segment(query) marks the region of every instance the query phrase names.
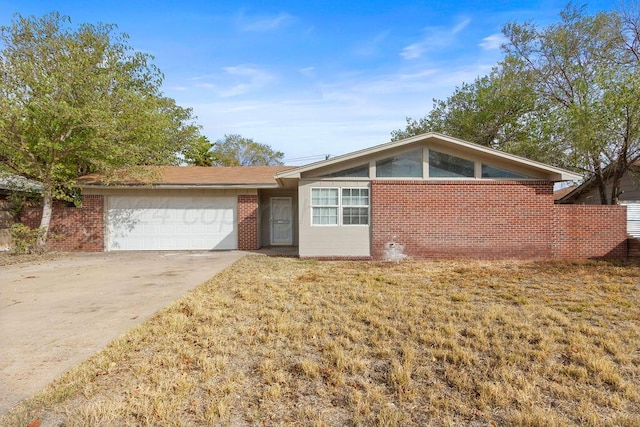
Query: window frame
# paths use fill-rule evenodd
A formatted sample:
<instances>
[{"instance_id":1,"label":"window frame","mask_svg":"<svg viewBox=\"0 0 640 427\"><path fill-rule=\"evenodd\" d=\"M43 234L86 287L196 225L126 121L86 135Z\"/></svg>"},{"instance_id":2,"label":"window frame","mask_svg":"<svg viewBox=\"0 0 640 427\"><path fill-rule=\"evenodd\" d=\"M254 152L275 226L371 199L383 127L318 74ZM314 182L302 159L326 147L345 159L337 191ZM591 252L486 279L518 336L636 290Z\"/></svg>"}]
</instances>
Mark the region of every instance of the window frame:
<instances>
[{"instance_id":1,"label":"window frame","mask_svg":"<svg viewBox=\"0 0 640 427\"><path fill-rule=\"evenodd\" d=\"M312 187L310 192L311 198L310 197L311 217L311 225L316 226L340 226L340 189L337 187ZM337 205L329 204L314 204L314 190L337 190ZM315 223L314 220L315 217L314 212L314 208L323 209L336 209L336 223Z\"/></svg>"},{"instance_id":2,"label":"window frame","mask_svg":"<svg viewBox=\"0 0 640 427\"><path fill-rule=\"evenodd\" d=\"M311 187L310 192L310 226L315 227L370 227L371 203L371 192L369 187L361 186L321 186L319 187ZM313 196L314 190L321 190L324 189L334 189L338 191L338 205L313 205L314 197ZM337 208L337 223L333 224L314 223L314 208ZM346 208L367 209L367 224L344 224L344 209ZM364 197L361 194L362 191L366 191L367 205L359 204L345 204L343 200L343 190L358 190L358 198ZM352 194L346 197L353 197Z\"/></svg>"},{"instance_id":3,"label":"window frame","mask_svg":"<svg viewBox=\"0 0 640 427\"><path fill-rule=\"evenodd\" d=\"M368 187L341 187L340 191L341 213L341 225L346 226L353 226L364 225L368 226L370 221L370 192ZM345 209L366 209L366 223L350 223L346 224L344 220L345 218ZM359 202L362 198L366 197L366 204L361 204L345 203L345 194L344 196L345 189L351 193L355 190L359 193L357 196L353 196L353 194L349 194L348 199L356 198ZM357 216L350 215L350 219L355 217L362 218L360 214L355 215ZM366 196L361 195L366 191Z\"/></svg>"}]
</instances>

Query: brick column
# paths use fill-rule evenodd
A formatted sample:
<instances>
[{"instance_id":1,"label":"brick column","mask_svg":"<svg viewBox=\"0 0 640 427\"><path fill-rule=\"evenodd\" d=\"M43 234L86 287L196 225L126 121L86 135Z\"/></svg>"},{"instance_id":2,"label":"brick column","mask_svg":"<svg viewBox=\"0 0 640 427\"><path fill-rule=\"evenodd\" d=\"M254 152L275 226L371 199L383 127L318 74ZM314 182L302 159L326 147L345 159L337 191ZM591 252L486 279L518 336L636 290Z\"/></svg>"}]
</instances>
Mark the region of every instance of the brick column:
<instances>
[{"instance_id":1,"label":"brick column","mask_svg":"<svg viewBox=\"0 0 640 427\"><path fill-rule=\"evenodd\" d=\"M237 221L238 223L238 250L254 250L258 249L258 195L238 195Z\"/></svg>"}]
</instances>

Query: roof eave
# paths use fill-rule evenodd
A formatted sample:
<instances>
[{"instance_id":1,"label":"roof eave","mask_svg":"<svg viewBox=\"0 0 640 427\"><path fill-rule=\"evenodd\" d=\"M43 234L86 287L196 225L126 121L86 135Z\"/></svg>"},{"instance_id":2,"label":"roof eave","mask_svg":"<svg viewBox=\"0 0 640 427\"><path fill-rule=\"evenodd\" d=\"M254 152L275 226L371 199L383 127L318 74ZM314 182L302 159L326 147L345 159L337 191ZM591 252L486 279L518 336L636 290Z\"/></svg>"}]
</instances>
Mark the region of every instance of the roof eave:
<instances>
[{"instance_id":1,"label":"roof eave","mask_svg":"<svg viewBox=\"0 0 640 427\"><path fill-rule=\"evenodd\" d=\"M83 184L77 185L81 188L102 189L136 189L143 188L166 189L249 189L272 188L277 188L280 186L276 183L270 184L259 183L261 184L210 184L157 184L158 183L148 184L142 183L140 184L115 184L111 185L101 184Z\"/></svg>"},{"instance_id":2,"label":"roof eave","mask_svg":"<svg viewBox=\"0 0 640 427\"><path fill-rule=\"evenodd\" d=\"M573 181L582 180L582 176L561 168L559 168L511 154L435 132L431 132L423 134L397 141L393 141L331 158L282 172L276 174L276 179L285 178L295 178L300 179L302 173L322 167L331 165L356 158L361 156L368 155L425 140L430 138L434 138L473 150L519 163L549 173L555 177L550 180L555 181Z\"/></svg>"}]
</instances>

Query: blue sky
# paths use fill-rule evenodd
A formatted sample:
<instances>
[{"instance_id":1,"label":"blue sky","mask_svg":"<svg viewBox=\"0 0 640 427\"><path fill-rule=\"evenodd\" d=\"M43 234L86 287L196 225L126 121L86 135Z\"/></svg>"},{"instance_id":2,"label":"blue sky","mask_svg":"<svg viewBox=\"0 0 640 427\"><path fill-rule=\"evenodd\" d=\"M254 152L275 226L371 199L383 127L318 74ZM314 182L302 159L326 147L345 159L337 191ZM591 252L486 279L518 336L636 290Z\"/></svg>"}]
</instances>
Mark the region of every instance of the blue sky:
<instances>
[{"instance_id":1,"label":"blue sky","mask_svg":"<svg viewBox=\"0 0 640 427\"><path fill-rule=\"evenodd\" d=\"M24 0L0 1L0 25L10 24L13 14L41 15L54 10L71 17L73 23L100 22L118 24L118 31L130 34L130 44L136 49L154 55L156 64L165 75L163 92L183 106L193 108L205 135L213 141L231 133L238 133L284 152L288 164L298 164L320 159L325 154L336 155L389 141L391 130L405 127L405 117L422 117L430 110L433 98L447 98L458 85L486 74L500 58L501 27L507 22L532 20L542 26L555 22L566 2L552 0L486 1L395 1L365 0L337 1L269 1L251 2L191 1L169 2L138 0L105 2L65 0L49 1ZM584 1L590 13L613 8L611 0Z\"/></svg>"}]
</instances>

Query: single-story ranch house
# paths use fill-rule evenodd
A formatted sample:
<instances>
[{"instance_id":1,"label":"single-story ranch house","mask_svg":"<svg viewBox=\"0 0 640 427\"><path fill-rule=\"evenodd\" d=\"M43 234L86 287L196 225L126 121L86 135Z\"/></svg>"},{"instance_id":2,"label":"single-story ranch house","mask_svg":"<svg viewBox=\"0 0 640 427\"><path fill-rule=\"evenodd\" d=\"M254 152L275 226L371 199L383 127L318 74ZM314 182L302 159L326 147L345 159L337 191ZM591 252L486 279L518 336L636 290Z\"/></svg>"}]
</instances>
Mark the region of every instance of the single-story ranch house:
<instances>
[{"instance_id":1,"label":"single-story ranch house","mask_svg":"<svg viewBox=\"0 0 640 427\"><path fill-rule=\"evenodd\" d=\"M300 257L320 258L383 259L390 249L402 248L406 256L418 258L564 258L627 257L626 208L622 206L597 206L554 204L553 189L555 182L581 180L581 176L565 170L436 133L422 135L384 144L300 167L161 167L150 182L131 180L105 184L100 176L86 176L80 180L83 196L83 208L55 206L51 232L59 237L49 243L54 250L110 251L145 250L254 250L260 247L282 245L297 247ZM26 213L25 222L38 226L38 209Z\"/></svg>"}]
</instances>

